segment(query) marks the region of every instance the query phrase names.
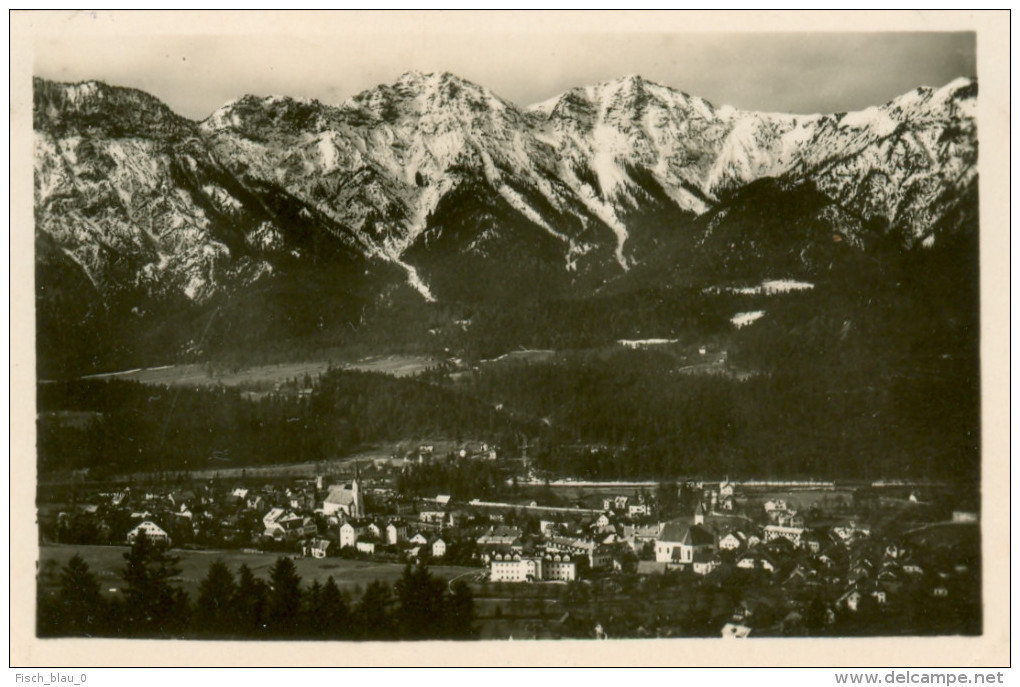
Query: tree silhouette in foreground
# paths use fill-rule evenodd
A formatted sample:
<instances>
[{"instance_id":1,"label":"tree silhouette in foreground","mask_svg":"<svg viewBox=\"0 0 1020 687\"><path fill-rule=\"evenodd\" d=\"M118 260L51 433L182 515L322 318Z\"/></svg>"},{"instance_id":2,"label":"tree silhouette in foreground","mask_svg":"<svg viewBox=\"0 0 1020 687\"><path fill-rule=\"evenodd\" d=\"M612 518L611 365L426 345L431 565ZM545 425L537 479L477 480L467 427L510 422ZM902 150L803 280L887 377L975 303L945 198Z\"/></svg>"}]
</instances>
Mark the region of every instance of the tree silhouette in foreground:
<instances>
[{"instance_id":1,"label":"tree silhouette in foreground","mask_svg":"<svg viewBox=\"0 0 1020 687\"><path fill-rule=\"evenodd\" d=\"M235 626L240 634L251 637L264 634L268 599L268 590L265 582L255 577L252 571L246 564L242 564L238 572L238 579L235 593L231 604L235 618Z\"/></svg>"},{"instance_id":2,"label":"tree silhouette in foreground","mask_svg":"<svg viewBox=\"0 0 1020 687\"><path fill-rule=\"evenodd\" d=\"M449 638L462 639L474 638L475 634L473 625L474 613L474 601L473 594L469 586L462 579L452 583L452 590L447 603L444 616L446 623L446 634Z\"/></svg>"},{"instance_id":3,"label":"tree silhouette in foreground","mask_svg":"<svg viewBox=\"0 0 1020 687\"><path fill-rule=\"evenodd\" d=\"M394 587L398 603L396 623L401 637L407 639L418 639L437 638L444 635L444 600L445 584L431 575L425 565L412 567L409 563L405 568L402 576L396 583Z\"/></svg>"},{"instance_id":4,"label":"tree silhouette in foreground","mask_svg":"<svg viewBox=\"0 0 1020 687\"><path fill-rule=\"evenodd\" d=\"M393 596L389 587L376 579L368 585L363 593L355 612L357 631L357 636L366 639L393 639L395 634L393 620L390 609L393 600Z\"/></svg>"},{"instance_id":5,"label":"tree silhouette in foreground","mask_svg":"<svg viewBox=\"0 0 1020 687\"><path fill-rule=\"evenodd\" d=\"M121 574L125 582L123 607L120 619L124 633L145 636L166 636L178 634L187 626L189 606L186 593L170 581L182 572L177 566L179 559L168 554L164 547L153 541L140 531L131 548L124 556L127 563Z\"/></svg>"},{"instance_id":6,"label":"tree silhouette in foreground","mask_svg":"<svg viewBox=\"0 0 1020 687\"><path fill-rule=\"evenodd\" d=\"M353 600L330 575L324 584L316 581L304 588L293 559L280 556L269 571L269 580L260 579L243 563L235 575L221 559L212 562L199 585L194 605L175 579L179 575L178 558L142 534L124 555L123 588L114 600L103 597L98 579L80 555L73 556L57 578L55 562L49 580L60 585L47 591L42 583L37 587L37 634L41 637L69 636L258 638L263 639L381 640L474 639L474 601L470 587L462 581L450 584L432 575L426 566L406 566L396 585L374 580Z\"/></svg>"},{"instance_id":7,"label":"tree silhouette in foreground","mask_svg":"<svg viewBox=\"0 0 1020 687\"><path fill-rule=\"evenodd\" d=\"M48 634L58 633L73 636L94 636L102 633L108 620L108 605L101 596L99 582L82 557L76 553L61 570L60 579L60 586L55 602L45 605L46 630Z\"/></svg>"},{"instance_id":8,"label":"tree silhouette in foreground","mask_svg":"<svg viewBox=\"0 0 1020 687\"><path fill-rule=\"evenodd\" d=\"M233 574L222 560L216 560L210 566L206 576L200 584L198 598L195 610L195 621L196 629L217 634L227 634L233 631L240 631L233 606L237 589Z\"/></svg>"},{"instance_id":9,"label":"tree silhouette in foreground","mask_svg":"<svg viewBox=\"0 0 1020 687\"><path fill-rule=\"evenodd\" d=\"M286 557L279 557L270 571L270 579L268 603L267 626L269 633L275 636L294 636L300 631L302 624L302 593L300 587L301 579L292 560Z\"/></svg>"},{"instance_id":10,"label":"tree silhouette in foreground","mask_svg":"<svg viewBox=\"0 0 1020 687\"><path fill-rule=\"evenodd\" d=\"M327 638L349 638L353 637L352 614L348 600L340 590L332 576L330 576L322 588L319 599L318 613L315 620L318 624L320 631L319 635Z\"/></svg>"}]
</instances>

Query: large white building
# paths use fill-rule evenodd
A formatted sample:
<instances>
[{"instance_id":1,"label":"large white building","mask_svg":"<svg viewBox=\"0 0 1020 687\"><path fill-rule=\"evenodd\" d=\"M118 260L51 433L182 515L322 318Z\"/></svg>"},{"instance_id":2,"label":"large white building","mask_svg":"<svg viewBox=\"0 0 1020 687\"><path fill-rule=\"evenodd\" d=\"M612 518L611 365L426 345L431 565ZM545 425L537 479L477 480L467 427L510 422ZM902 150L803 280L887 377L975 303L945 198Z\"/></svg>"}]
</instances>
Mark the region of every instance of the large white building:
<instances>
[{"instance_id":1,"label":"large white building","mask_svg":"<svg viewBox=\"0 0 1020 687\"><path fill-rule=\"evenodd\" d=\"M612 552L610 548L593 540L551 536L547 541L546 548L551 553L579 555L587 559L589 566L593 569L608 568L612 563Z\"/></svg>"},{"instance_id":2,"label":"large white building","mask_svg":"<svg viewBox=\"0 0 1020 687\"><path fill-rule=\"evenodd\" d=\"M544 581L573 581L577 579L577 563L568 556L555 554L543 557L542 573Z\"/></svg>"},{"instance_id":3,"label":"large white building","mask_svg":"<svg viewBox=\"0 0 1020 687\"><path fill-rule=\"evenodd\" d=\"M551 581L572 581L577 579L577 563L570 556L557 554L541 556L523 556L519 554L501 554L497 553L490 559L490 580L494 582L528 582Z\"/></svg>"},{"instance_id":4,"label":"large white building","mask_svg":"<svg viewBox=\"0 0 1020 687\"><path fill-rule=\"evenodd\" d=\"M518 554L510 554L506 555L497 553L492 558L490 562L490 580L494 582L533 582L542 580L542 559L537 557L524 557Z\"/></svg>"}]
</instances>

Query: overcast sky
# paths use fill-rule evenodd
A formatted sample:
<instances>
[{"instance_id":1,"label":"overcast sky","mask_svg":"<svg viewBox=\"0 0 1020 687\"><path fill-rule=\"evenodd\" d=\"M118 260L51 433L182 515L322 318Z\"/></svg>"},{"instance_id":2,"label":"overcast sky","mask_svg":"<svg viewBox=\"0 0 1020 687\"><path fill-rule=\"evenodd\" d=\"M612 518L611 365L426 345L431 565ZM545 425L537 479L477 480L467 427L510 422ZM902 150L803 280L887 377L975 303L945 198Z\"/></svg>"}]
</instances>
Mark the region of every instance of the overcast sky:
<instances>
[{"instance_id":1,"label":"overcast sky","mask_svg":"<svg viewBox=\"0 0 1020 687\"><path fill-rule=\"evenodd\" d=\"M919 85L940 86L959 76L976 76L974 33L967 32L895 33L543 33L441 32L432 29L391 33L342 32L283 36L257 35L73 36L35 40L34 74L63 82L95 79L148 91L188 118L201 119L229 100L247 94L309 97L336 104L367 88L395 81L405 70L448 71L485 86L522 107L543 100L574 87L634 74L705 98L714 103L747 109L804 113L847 111L880 104Z\"/></svg>"}]
</instances>

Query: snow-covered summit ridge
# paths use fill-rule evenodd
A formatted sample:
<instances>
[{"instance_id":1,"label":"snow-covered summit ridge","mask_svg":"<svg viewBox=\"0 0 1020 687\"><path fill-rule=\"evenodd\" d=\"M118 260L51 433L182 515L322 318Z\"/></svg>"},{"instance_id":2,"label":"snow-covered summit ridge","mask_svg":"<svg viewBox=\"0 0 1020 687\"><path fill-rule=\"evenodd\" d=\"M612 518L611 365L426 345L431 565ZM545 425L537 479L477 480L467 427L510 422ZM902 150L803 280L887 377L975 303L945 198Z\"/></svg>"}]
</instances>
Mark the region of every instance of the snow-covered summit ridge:
<instances>
[{"instance_id":1,"label":"snow-covered summit ridge","mask_svg":"<svg viewBox=\"0 0 1020 687\"><path fill-rule=\"evenodd\" d=\"M200 123L184 119L149 94L92 81L75 84L35 81L37 230L48 233L62 249L89 266L101 284L109 251L144 252L142 281L174 268L176 252L193 256L178 280L187 296L214 291L224 262L244 259L263 266L263 251L302 252L286 243L284 220L274 218L274 206L245 210L266 189L273 189L349 248L400 266L424 297L433 298L423 277L406 260L407 251L443 218L436 216L442 200L460 188L486 188L508 208L555 240L565 270L578 271L609 256L608 269L624 270L641 259L635 214L664 197L677 213L704 214L749 182L769 176L790 183L809 182L858 217L883 221L909 245L932 243L934 226L955 210L958 195L977 185L976 81L962 77L938 88L922 87L860 112L813 115L750 112L722 106L634 75L573 90L523 109L484 87L444 72L407 72L394 81L365 91L338 105L284 96L244 96L225 104ZM254 228L234 245L213 235L209 226L251 214ZM486 235L501 232L497 222Z\"/></svg>"}]
</instances>

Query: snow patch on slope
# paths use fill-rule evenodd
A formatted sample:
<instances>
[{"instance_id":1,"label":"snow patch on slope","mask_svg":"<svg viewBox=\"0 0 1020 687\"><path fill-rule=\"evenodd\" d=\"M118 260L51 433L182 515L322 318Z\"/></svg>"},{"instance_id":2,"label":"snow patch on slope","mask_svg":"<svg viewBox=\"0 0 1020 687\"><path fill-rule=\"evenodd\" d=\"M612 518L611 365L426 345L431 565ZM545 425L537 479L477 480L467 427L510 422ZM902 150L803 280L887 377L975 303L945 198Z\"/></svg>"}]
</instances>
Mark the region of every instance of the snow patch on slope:
<instances>
[{"instance_id":1,"label":"snow patch on slope","mask_svg":"<svg viewBox=\"0 0 1020 687\"><path fill-rule=\"evenodd\" d=\"M391 261L406 271L408 276L408 284L422 295L427 302L432 303L437 302L427 284L422 280L415 267L398 258L390 258Z\"/></svg>"},{"instance_id":2,"label":"snow patch on slope","mask_svg":"<svg viewBox=\"0 0 1020 687\"><path fill-rule=\"evenodd\" d=\"M814 284L790 279L766 280L757 285L742 287L710 287L704 290L704 293L724 293L744 295L773 295L798 291L810 290L814 288Z\"/></svg>"},{"instance_id":3,"label":"snow patch on slope","mask_svg":"<svg viewBox=\"0 0 1020 687\"><path fill-rule=\"evenodd\" d=\"M320 159L321 169L322 173L329 173L339 169L339 152L337 148L335 139L336 133L329 132L320 137L317 143L317 151Z\"/></svg>"},{"instance_id":4,"label":"snow patch on slope","mask_svg":"<svg viewBox=\"0 0 1020 687\"><path fill-rule=\"evenodd\" d=\"M622 339L617 342L621 346L633 349L636 349L678 343L678 339L651 338L653 339L632 340Z\"/></svg>"},{"instance_id":5,"label":"snow patch on slope","mask_svg":"<svg viewBox=\"0 0 1020 687\"><path fill-rule=\"evenodd\" d=\"M542 217L521 195L504 183L499 172L488 153L482 147L477 150L483 163L483 172L486 179L489 183L507 203L526 217L531 222L541 227L554 237L569 244L570 239L550 226Z\"/></svg>"},{"instance_id":6,"label":"snow patch on slope","mask_svg":"<svg viewBox=\"0 0 1020 687\"><path fill-rule=\"evenodd\" d=\"M896 128L898 123L887 114L882 108L872 107L861 111L848 113L839 121L840 127L859 128L867 128L879 136L889 136Z\"/></svg>"},{"instance_id":7,"label":"snow patch on slope","mask_svg":"<svg viewBox=\"0 0 1020 687\"><path fill-rule=\"evenodd\" d=\"M599 201L592 190L586 186L580 186L577 190L578 195L584 205L614 232L617 240L614 254L617 261L625 271L630 269L623 252L623 248L629 234L624 224L619 220L611 207Z\"/></svg>"},{"instance_id":8,"label":"snow patch on slope","mask_svg":"<svg viewBox=\"0 0 1020 687\"><path fill-rule=\"evenodd\" d=\"M614 127L601 124L592 131L592 143L593 155L592 162L593 170L597 176L603 195L607 200L614 198L624 191L628 179L627 174L617 160L625 158L631 147L627 136Z\"/></svg>"},{"instance_id":9,"label":"snow patch on slope","mask_svg":"<svg viewBox=\"0 0 1020 687\"><path fill-rule=\"evenodd\" d=\"M751 324L765 315L765 311L761 310L755 311L741 312L734 315L730 320L733 325L738 329Z\"/></svg>"}]
</instances>

